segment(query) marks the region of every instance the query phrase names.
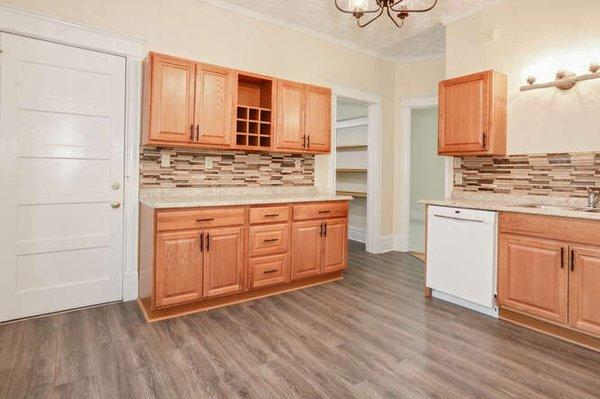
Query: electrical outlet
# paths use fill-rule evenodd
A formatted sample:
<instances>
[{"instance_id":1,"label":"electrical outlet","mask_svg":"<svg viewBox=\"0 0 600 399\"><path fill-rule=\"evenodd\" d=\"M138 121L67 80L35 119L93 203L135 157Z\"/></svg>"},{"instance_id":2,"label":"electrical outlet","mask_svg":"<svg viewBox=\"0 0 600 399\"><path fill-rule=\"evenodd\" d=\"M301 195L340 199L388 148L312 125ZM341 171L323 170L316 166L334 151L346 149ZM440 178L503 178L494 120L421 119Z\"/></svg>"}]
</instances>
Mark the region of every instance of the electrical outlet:
<instances>
[{"instance_id":1,"label":"electrical outlet","mask_svg":"<svg viewBox=\"0 0 600 399\"><path fill-rule=\"evenodd\" d=\"M459 185L463 184L463 178L462 173L458 172L454 173L454 184Z\"/></svg>"},{"instance_id":2,"label":"electrical outlet","mask_svg":"<svg viewBox=\"0 0 600 399\"><path fill-rule=\"evenodd\" d=\"M169 150L162 150L161 153L161 167L166 168L170 167L171 160L170 153L167 151Z\"/></svg>"},{"instance_id":3,"label":"electrical outlet","mask_svg":"<svg viewBox=\"0 0 600 399\"><path fill-rule=\"evenodd\" d=\"M206 156L205 159L205 169L212 169L213 167L213 158L208 156Z\"/></svg>"}]
</instances>

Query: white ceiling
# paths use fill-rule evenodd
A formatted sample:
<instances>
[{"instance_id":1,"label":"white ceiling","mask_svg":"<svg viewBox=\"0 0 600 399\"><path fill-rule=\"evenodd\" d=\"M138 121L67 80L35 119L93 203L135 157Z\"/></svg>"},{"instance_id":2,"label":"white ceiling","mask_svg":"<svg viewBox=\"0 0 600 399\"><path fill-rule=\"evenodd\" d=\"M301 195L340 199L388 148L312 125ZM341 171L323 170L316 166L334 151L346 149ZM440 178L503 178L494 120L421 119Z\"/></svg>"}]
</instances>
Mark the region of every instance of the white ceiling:
<instances>
[{"instance_id":1,"label":"white ceiling","mask_svg":"<svg viewBox=\"0 0 600 399\"><path fill-rule=\"evenodd\" d=\"M433 11L421 14L413 14L407 19L403 28L398 29L385 14L366 28L359 28L351 15L341 13L335 8L334 0L200 0L208 3L256 18L278 24L352 48L362 51L381 58L398 62L429 58L441 57L444 52L444 24L448 22L476 12L499 0L441 0ZM432 4L433 0L412 0L416 6L425 7ZM347 4L349 0L339 0L339 5Z\"/></svg>"}]
</instances>

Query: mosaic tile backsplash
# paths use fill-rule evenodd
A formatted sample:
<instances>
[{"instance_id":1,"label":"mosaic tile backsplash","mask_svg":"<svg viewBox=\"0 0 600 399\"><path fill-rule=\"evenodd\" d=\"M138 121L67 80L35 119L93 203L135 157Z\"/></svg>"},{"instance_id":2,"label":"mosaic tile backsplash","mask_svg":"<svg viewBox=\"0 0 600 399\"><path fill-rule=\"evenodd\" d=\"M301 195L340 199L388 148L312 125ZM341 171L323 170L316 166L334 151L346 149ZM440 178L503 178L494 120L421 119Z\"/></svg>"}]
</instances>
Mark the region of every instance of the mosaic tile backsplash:
<instances>
[{"instance_id":1,"label":"mosaic tile backsplash","mask_svg":"<svg viewBox=\"0 0 600 399\"><path fill-rule=\"evenodd\" d=\"M260 153L250 153L230 151L219 151L149 147L142 147L140 151L140 188L212 187L288 186L314 186L314 155L297 155L273 153L268 154ZM168 153L170 157L170 166L162 166L162 152ZM210 162L212 162L212 167L208 167Z\"/></svg>"},{"instance_id":2,"label":"mosaic tile backsplash","mask_svg":"<svg viewBox=\"0 0 600 399\"><path fill-rule=\"evenodd\" d=\"M455 178L454 190L468 192L489 192L522 195L540 195L562 197L587 197L587 187L600 187L600 153L564 153L556 154L514 155L503 157L480 156L456 158L454 172L462 174L462 183L458 184Z\"/></svg>"}]
</instances>

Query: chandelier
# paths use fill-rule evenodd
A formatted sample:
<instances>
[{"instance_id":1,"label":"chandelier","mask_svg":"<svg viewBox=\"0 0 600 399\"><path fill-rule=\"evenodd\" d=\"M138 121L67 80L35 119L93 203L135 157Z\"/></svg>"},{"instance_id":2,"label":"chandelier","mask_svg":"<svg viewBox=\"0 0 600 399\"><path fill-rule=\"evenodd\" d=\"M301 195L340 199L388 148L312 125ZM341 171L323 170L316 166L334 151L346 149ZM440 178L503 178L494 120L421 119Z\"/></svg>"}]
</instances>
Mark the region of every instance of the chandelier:
<instances>
[{"instance_id":1,"label":"chandelier","mask_svg":"<svg viewBox=\"0 0 600 399\"><path fill-rule=\"evenodd\" d=\"M355 17L359 27L365 27L381 16L385 12L398 28L402 27L407 17L412 13L423 13L432 10L437 4L439 0L435 0L430 7L421 9L412 9L407 3L411 0L348 0L348 9L345 9L339 5L339 0L335 0L335 7L344 13L351 14ZM367 14L375 14L365 22L361 22L361 18ZM369 7L372 2L376 3ZM399 19L400 23L396 20Z\"/></svg>"}]
</instances>

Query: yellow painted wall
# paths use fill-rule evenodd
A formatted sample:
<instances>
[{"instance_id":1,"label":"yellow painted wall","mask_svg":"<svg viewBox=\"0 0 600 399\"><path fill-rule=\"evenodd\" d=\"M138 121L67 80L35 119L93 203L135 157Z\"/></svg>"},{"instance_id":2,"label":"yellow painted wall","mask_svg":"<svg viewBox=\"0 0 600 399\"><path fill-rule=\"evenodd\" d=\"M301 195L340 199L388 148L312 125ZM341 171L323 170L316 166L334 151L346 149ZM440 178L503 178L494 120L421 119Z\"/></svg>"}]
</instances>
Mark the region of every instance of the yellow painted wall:
<instances>
[{"instance_id":1,"label":"yellow painted wall","mask_svg":"<svg viewBox=\"0 0 600 399\"><path fill-rule=\"evenodd\" d=\"M338 85L383 95L382 136L382 210L392 209L393 205L394 91L394 64L294 31L238 14L195 0L46 0L4 0L5 3L71 21L109 30L144 39L146 43L146 49L194 59L210 63L326 86ZM392 219L384 212L382 218L382 235L391 234L394 228ZM317 175L326 175L326 162L317 159Z\"/></svg>"},{"instance_id":2,"label":"yellow painted wall","mask_svg":"<svg viewBox=\"0 0 600 399\"><path fill-rule=\"evenodd\" d=\"M509 81L508 152L514 154L557 152L600 151L600 80L584 82L567 92L550 89L520 93L519 86L524 85L526 76L531 73L538 76L539 81L552 80L556 69L567 68L577 73L584 73L591 61L600 62L600 0L572 0L567 2L560 0L505 0L479 13L447 25L446 30L446 76L453 77L488 69L494 69L506 73Z\"/></svg>"}]
</instances>

